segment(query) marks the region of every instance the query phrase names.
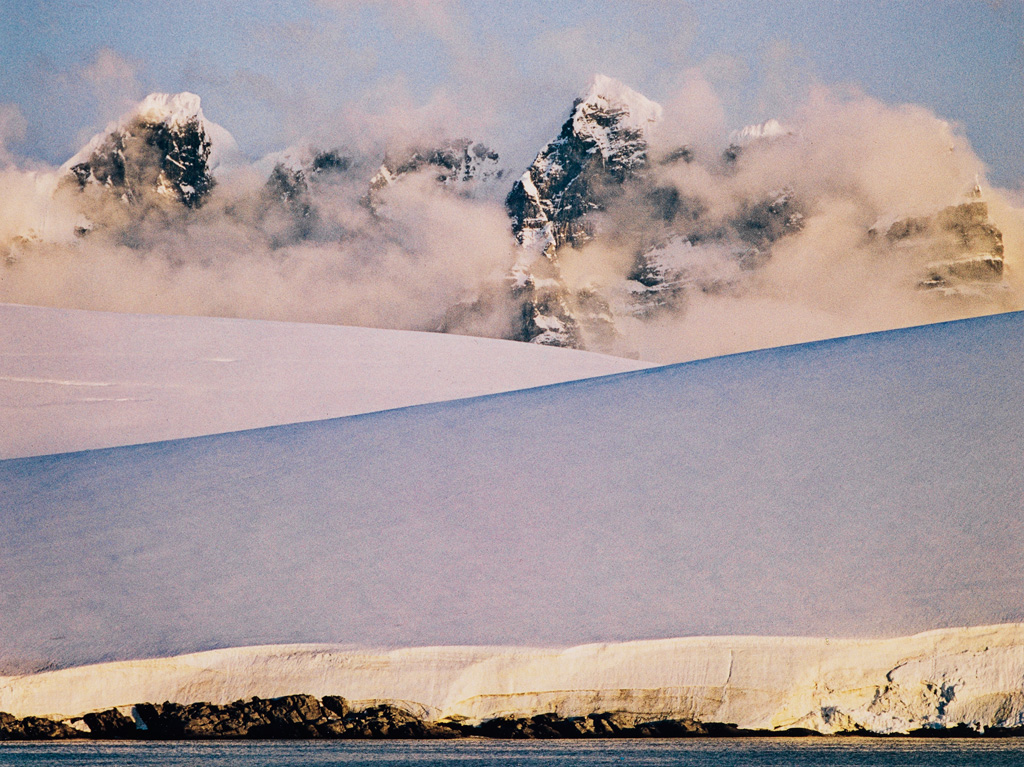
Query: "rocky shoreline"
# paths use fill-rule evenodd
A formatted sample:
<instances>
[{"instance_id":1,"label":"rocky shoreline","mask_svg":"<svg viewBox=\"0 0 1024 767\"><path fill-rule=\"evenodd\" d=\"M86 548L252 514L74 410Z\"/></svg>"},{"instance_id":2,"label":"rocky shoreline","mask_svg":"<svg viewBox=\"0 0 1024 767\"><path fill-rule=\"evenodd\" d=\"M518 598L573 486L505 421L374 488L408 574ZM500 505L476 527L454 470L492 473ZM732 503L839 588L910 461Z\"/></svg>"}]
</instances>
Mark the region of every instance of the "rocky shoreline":
<instances>
[{"instance_id":1,"label":"rocky shoreline","mask_svg":"<svg viewBox=\"0 0 1024 767\"><path fill-rule=\"evenodd\" d=\"M345 699L338 696L293 695L270 699L253 698L224 705L205 703L143 703L130 707L131 717L118 707L62 722L35 716L21 719L0 711L0 741L92 739L117 740L302 739L455 739L459 738L526 739L647 738L826 737L810 729L764 730L741 729L732 724L681 719L650 720L632 713L597 713L576 717L563 717L549 713L520 718L500 717L473 724L452 720L428 722L392 705L380 705L353 711ZM925 728L906 733L901 737L1024 737L1024 728L990 728L981 732L961 723L955 727ZM864 730L838 733L830 737L854 736L889 737Z\"/></svg>"}]
</instances>

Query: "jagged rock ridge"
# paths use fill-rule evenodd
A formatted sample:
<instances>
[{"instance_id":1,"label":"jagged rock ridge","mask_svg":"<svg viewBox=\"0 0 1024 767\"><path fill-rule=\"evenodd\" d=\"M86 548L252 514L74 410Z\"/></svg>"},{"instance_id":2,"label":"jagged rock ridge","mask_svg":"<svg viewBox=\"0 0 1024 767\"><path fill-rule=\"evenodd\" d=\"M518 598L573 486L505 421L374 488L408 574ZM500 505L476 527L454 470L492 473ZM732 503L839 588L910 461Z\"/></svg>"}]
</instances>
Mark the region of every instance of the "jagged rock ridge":
<instances>
[{"instance_id":1,"label":"jagged rock ridge","mask_svg":"<svg viewBox=\"0 0 1024 767\"><path fill-rule=\"evenodd\" d=\"M517 240L527 246L539 246L547 257L553 257L555 249L566 244L581 245L594 234L586 214L601 209L601 195L614 194L615 188L647 165L647 130L662 117L662 107L606 76L596 76L585 96L577 99L559 135L542 149L529 169L515 182L506 202Z\"/></svg>"},{"instance_id":2,"label":"jagged rock ridge","mask_svg":"<svg viewBox=\"0 0 1024 767\"><path fill-rule=\"evenodd\" d=\"M557 252L561 246L581 247L596 234L590 214L600 211L620 190L622 185L645 168L648 161L648 129L662 117L662 107L610 78L598 75L585 95L577 99L559 135L542 149L529 169L516 181L506 200L514 234L525 251L512 270L513 289L522 299L522 324L519 339L544 344L579 347L583 345L581 324L599 328L610 320L609 307L599 294L586 288L576 292L566 289L560 275Z\"/></svg>"},{"instance_id":3,"label":"jagged rock ridge","mask_svg":"<svg viewBox=\"0 0 1024 767\"><path fill-rule=\"evenodd\" d=\"M283 225L275 234L275 241L278 245L313 237L317 232L321 217L316 204L320 185L338 179L355 165L355 159L340 147L326 150L313 149L291 150L284 153L274 165L263 188L263 205L262 210L265 228L274 229L266 224L265 218L273 214L283 214Z\"/></svg>"},{"instance_id":4,"label":"jagged rock ridge","mask_svg":"<svg viewBox=\"0 0 1024 767\"><path fill-rule=\"evenodd\" d=\"M947 207L934 215L902 218L891 223L885 231L885 238L894 251L905 257L917 256L918 260L924 260L926 273L919 286L949 294L954 294L1001 282L1004 268L1004 249L1002 233L990 219L987 203L980 199L980 189L975 187L971 201ZM877 237L879 228L877 224L871 233Z\"/></svg>"},{"instance_id":5,"label":"jagged rock ridge","mask_svg":"<svg viewBox=\"0 0 1024 767\"><path fill-rule=\"evenodd\" d=\"M782 182L773 192L746 191L726 182L752 167L744 163L778 147L799 147L800 132L775 120L733 131L723 156L702 161L689 146L652 149L651 131L663 114L659 106L610 78L597 76L586 95L577 100L559 135L542 149L531 166L514 185L505 202L521 252L508 277L521 314L516 340L618 353L630 351L616 348L619 324L627 319L653 320L666 311L682 311L693 293L739 293L771 258L777 242L801 232L816 200L803 198ZM975 295L1002 284L1003 241L977 189L973 200L921 217L899 220L884 229L887 246L871 246L881 265L888 252L900 255L899 268L918 269L920 286L945 294ZM685 196L664 170L677 163L698 163L711 180L718 179L734 200L734 212L709 214L703 199ZM602 270L596 262L593 279L587 278L588 248L597 241L625 254L631 265L620 277L598 276ZM585 251L575 256L571 285L564 268L566 248Z\"/></svg>"},{"instance_id":6,"label":"jagged rock ridge","mask_svg":"<svg viewBox=\"0 0 1024 767\"><path fill-rule=\"evenodd\" d=\"M652 139L663 113L659 105L611 78L598 75L584 94L576 99L558 135L544 146L504 199L518 251L504 285L488 283L449 308L433 328L457 332L467 324L459 318L489 316L500 306L501 322L488 325L488 333L523 341L634 356L637 350L620 345L623 324L649 321L683 311L695 294L743 293L782 239L801 232L817 201L803 198L783 183L768 193L722 186L736 206L727 213L711 212L700 191L684 193L673 181L672 169L694 164L714 183L742 177L747 159L781 144L792 147L802 140L798 131L773 120L732 132L725 154L704 159L691 146L653 146ZM386 189L414 174L428 174L439 185L461 196L476 196L480 186L502 180L498 154L481 143L466 138L389 150L381 161L338 150L287 150L273 166L254 205L248 199L227 209L245 225L257 227L273 248L309 239L324 242L347 238L349 224L327 200L329 182L347 174L345 192L371 210L386 238ZM150 94L132 113L95 138L65 166L65 185L108 192L127 204L100 210L83 199L84 223L75 230L83 236L96 226L129 228L153 206L187 211L202 206L216 183L213 173L221 143L234 144L228 133L204 118L197 95ZM894 254L920 272L915 283L940 295L986 295L1003 284L1003 239L980 198L936 212L891 218L873 231L874 252Z\"/></svg>"},{"instance_id":7,"label":"jagged rock ridge","mask_svg":"<svg viewBox=\"0 0 1024 767\"><path fill-rule=\"evenodd\" d=\"M648 318L665 308L678 307L688 290L718 291L733 283L736 271L753 269L766 261L773 242L803 227L802 205L786 188L765 199L753 198L745 202L739 216L725 225L704 221L701 201L684 198L674 186L661 183L649 172L653 167L695 162L690 146L677 147L654 158L649 133L662 117L662 107L609 77L596 76L587 94L577 100L558 137L545 146L508 195L506 204L522 254L510 273L513 292L521 302L521 327L517 339L544 344L606 350L615 343L617 316ZM580 249L600 236L593 217L619 200L632 216L629 232L611 232L620 247L633 248L633 263L621 285L566 285L560 266L559 250L566 247ZM739 156L739 146L792 134L775 121L736 133L732 161ZM707 271L707 246L711 244L718 267Z\"/></svg>"},{"instance_id":8,"label":"jagged rock ridge","mask_svg":"<svg viewBox=\"0 0 1024 767\"><path fill-rule=\"evenodd\" d=\"M210 167L211 141L198 96L190 93L170 94L155 93L148 96L132 114L106 133L98 136L67 164L68 172L81 189L93 184L109 189L130 204L152 199L153 194L172 199L190 208L198 207L215 184Z\"/></svg>"},{"instance_id":9,"label":"jagged rock ridge","mask_svg":"<svg viewBox=\"0 0 1024 767\"><path fill-rule=\"evenodd\" d=\"M456 185L502 177L504 171L498 167L499 154L485 145L464 138L443 143L439 146L407 148L388 152L377 172L370 181L370 192L375 192L393 183L403 176L424 169L434 170L438 184Z\"/></svg>"}]
</instances>

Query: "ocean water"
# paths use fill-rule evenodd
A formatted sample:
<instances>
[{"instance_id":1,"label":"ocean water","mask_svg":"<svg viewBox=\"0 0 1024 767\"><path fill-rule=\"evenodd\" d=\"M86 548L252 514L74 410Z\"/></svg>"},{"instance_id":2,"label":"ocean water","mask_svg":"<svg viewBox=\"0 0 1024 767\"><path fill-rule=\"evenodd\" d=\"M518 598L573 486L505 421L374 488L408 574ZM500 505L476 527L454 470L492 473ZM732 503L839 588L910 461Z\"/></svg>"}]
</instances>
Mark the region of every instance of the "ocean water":
<instances>
[{"instance_id":1,"label":"ocean water","mask_svg":"<svg viewBox=\"0 0 1024 767\"><path fill-rule=\"evenodd\" d=\"M610 765L633 767L929 767L1019 767L1024 764L1024 739L993 740L839 739L756 739L705 740L497 741L377 741L320 742L281 741L124 743L116 742L0 743L0 767L12 766L121 767L356 767L363 765L402 767L595 767Z\"/></svg>"}]
</instances>

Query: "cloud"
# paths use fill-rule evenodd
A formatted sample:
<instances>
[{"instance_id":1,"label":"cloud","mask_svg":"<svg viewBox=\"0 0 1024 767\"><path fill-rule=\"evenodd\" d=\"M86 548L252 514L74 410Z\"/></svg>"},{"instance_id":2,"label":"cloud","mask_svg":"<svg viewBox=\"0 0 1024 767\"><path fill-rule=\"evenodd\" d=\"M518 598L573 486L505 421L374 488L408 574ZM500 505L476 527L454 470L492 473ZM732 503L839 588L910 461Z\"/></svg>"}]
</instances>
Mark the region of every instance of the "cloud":
<instances>
[{"instance_id":1,"label":"cloud","mask_svg":"<svg viewBox=\"0 0 1024 767\"><path fill-rule=\"evenodd\" d=\"M654 157L684 141L694 147L695 161L653 166L648 176L630 186L595 219L606 236L562 256L564 277L573 290L596 286L608 299L617 334L604 351L666 362L1022 307L1024 220L1019 201L984 183L985 169L957 127L916 105L889 106L858 93L815 88L784 119L791 135L748 145L734 164L723 162L727 110L708 68L688 67L677 72ZM470 189L437 184L438 169L427 166L378 193L372 206L366 204L367 190L386 147L423 146L483 129L514 137L520 113L493 104L481 121L474 102L440 88L423 99L408 81L379 79L365 98L346 101L345 115L312 148L346 147L349 169L311 179L301 205L286 202L266 184L275 159L226 171L201 209L179 210L158 205L144 215L103 190L61 191L57 171L0 171L0 301L120 311L232 316L511 336L521 311L504 278L516 256L503 201L512 175ZM870 232L881 221L929 215L964 200L979 178L994 221L1004 234L1006 274L1001 285L951 296L918 288L934 252L927 247L901 248ZM677 302L641 320L630 308L630 278L637 254L660 243L685 264L692 284ZM761 243L748 221L784 194L804 225ZM651 193L671 190L691 217L669 224L653 214ZM90 71L97 81L131 82L131 68L116 58L97 57ZM556 134L562 114L556 115L533 150ZM17 113L10 117L2 135L18 133ZM85 237L72 234L87 220L95 225Z\"/></svg>"},{"instance_id":2,"label":"cloud","mask_svg":"<svg viewBox=\"0 0 1024 767\"><path fill-rule=\"evenodd\" d=\"M760 75L759 86L756 98L756 111L764 119L791 112L806 99L811 88L818 80L811 60L803 50L786 40L776 40L769 43L762 52L759 63Z\"/></svg>"},{"instance_id":3,"label":"cloud","mask_svg":"<svg viewBox=\"0 0 1024 767\"><path fill-rule=\"evenodd\" d=\"M0 167L10 164L15 160L9 149L10 145L23 141L26 135L27 125L26 119L18 106L13 104L0 104Z\"/></svg>"},{"instance_id":4,"label":"cloud","mask_svg":"<svg viewBox=\"0 0 1024 767\"><path fill-rule=\"evenodd\" d=\"M655 142L677 146L687 144L720 145L727 132L724 106L716 90L705 74L699 68L689 68L682 72L669 97L663 104L665 110L664 117L654 138Z\"/></svg>"}]
</instances>

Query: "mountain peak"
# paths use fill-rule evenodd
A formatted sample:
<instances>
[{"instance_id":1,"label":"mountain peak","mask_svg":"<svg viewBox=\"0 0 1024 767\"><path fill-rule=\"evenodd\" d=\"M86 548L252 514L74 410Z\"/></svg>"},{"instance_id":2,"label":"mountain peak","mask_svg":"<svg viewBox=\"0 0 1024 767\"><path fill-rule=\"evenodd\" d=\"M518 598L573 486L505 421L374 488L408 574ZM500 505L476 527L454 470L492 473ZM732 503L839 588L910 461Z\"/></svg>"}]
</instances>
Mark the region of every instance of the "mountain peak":
<instances>
[{"instance_id":1,"label":"mountain peak","mask_svg":"<svg viewBox=\"0 0 1024 767\"><path fill-rule=\"evenodd\" d=\"M233 139L225 129L205 119L198 95L187 92L175 94L152 93L119 120L110 124L64 165L66 171L82 189L93 184L108 189L126 202L139 202L153 193L176 200L188 207L197 207L215 183L210 171L225 157L238 150Z\"/></svg>"},{"instance_id":2,"label":"mountain peak","mask_svg":"<svg viewBox=\"0 0 1024 767\"><path fill-rule=\"evenodd\" d=\"M644 129L661 119L663 112L661 105L651 100L614 78L601 74L595 74L588 87L578 100L574 115L587 110L586 107L595 107L606 113L615 114L618 118L618 125L622 128Z\"/></svg>"},{"instance_id":3,"label":"mountain peak","mask_svg":"<svg viewBox=\"0 0 1024 767\"><path fill-rule=\"evenodd\" d=\"M523 324L517 338L544 344L579 347L584 333L608 334L610 310L606 300L587 289L574 292L568 289L561 276L556 252L563 246L581 247L595 236L596 224L592 216L621 194L626 183L643 175L648 163L648 130L662 118L662 107L613 78L599 74L592 79L583 96L575 100L569 117L556 137L545 146L508 195L506 203L515 236L524 250L509 276L517 295L523 300Z\"/></svg>"},{"instance_id":4,"label":"mountain peak","mask_svg":"<svg viewBox=\"0 0 1024 767\"><path fill-rule=\"evenodd\" d=\"M772 118L762 123L749 125L739 130L732 131L729 137L730 145L744 146L763 139L767 140L793 135L793 130L783 125L776 119Z\"/></svg>"},{"instance_id":5,"label":"mountain peak","mask_svg":"<svg viewBox=\"0 0 1024 767\"><path fill-rule=\"evenodd\" d=\"M160 123L178 126L183 125L193 120L204 121L200 97L192 92L184 92L173 94L155 92L148 95L136 108L129 119L134 118L153 124Z\"/></svg>"}]
</instances>

